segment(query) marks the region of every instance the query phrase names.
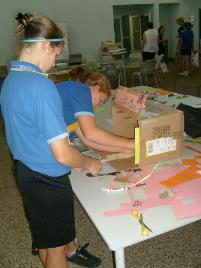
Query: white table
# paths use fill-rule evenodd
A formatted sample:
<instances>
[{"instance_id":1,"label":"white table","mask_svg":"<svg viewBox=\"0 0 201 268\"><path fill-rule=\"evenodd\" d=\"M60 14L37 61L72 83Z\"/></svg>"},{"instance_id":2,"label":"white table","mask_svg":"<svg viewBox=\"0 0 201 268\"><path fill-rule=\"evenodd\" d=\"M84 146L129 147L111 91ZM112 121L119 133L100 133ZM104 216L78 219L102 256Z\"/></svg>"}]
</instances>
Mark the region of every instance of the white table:
<instances>
[{"instance_id":1,"label":"white table","mask_svg":"<svg viewBox=\"0 0 201 268\"><path fill-rule=\"evenodd\" d=\"M195 108L201 108L201 98L199 97L195 97L190 95L176 94L175 92L174 96L159 96L156 98L156 102L168 104L166 105L175 105L176 108L180 103L182 103L191 106ZM137 87L132 87L133 90L141 91L146 90L152 89L152 87L144 86L135 86Z\"/></svg>"},{"instance_id":2,"label":"white table","mask_svg":"<svg viewBox=\"0 0 201 268\"><path fill-rule=\"evenodd\" d=\"M153 208L143 211L143 218L145 222L153 232L147 237L142 236L140 230L140 224L129 214L125 214L118 216L108 217L104 217L103 213L106 211L111 210L119 209L120 204L130 201L128 194L125 192L111 192L109 193L102 190L107 184L113 180L112 176L91 178L82 173L72 171L72 175L70 177L74 193L80 202L96 228L109 248L111 250L115 252L115 256L116 268L125 268L124 249L127 247L148 239L165 233L201 219L201 215L198 217L182 220L176 220L170 206L166 206ZM108 130L111 129L110 121L107 119L111 116L108 112L110 105L108 102L105 109L97 114L98 124L104 125ZM103 167L103 174L114 170L107 162ZM187 157L189 158L193 157L194 153L189 151L185 151L183 157ZM102 119L107 114L105 121ZM137 191L136 187L133 191Z\"/></svg>"}]
</instances>

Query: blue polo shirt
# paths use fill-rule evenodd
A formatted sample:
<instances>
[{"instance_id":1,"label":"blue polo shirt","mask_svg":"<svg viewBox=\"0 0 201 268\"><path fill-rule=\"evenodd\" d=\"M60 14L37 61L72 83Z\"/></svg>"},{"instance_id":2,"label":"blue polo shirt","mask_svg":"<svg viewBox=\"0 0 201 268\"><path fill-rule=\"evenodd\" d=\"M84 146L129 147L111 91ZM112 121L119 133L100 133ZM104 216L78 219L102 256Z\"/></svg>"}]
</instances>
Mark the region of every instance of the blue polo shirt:
<instances>
[{"instance_id":1,"label":"blue polo shirt","mask_svg":"<svg viewBox=\"0 0 201 268\"><path fill-rule=\"evenodd\" d=\"M69 132L72 131L69 129L73 129L75 128L70 128L78 122L77 119L78 117L83 115L94 116L94 111L92 101L91 91L90 89L86 84L75 81L66 81L56 84L62 103L64 119ZM71 141L74 139L74 135L73 131L70 135L70 139Z\"/></svg>"},{"instance_id":2,"label":"blue polo shirt","mask_svg":"<svg viewBox=\"0 0 201 268\"><path fill-rule=\"evenodd\" d=\"M15 61L17 62L11 62L11 68L9 73L3 84L0 101L5 124L7 142L10 150L12 152L14 159L20 160L22 162L31 169L46 175L55 177L60 176L70 171L70 168L64 166L55 160L50 148L50 144L56 141L67 137L66 126L63 116L61 101L54 83L46 77L38 67L28 63Z\"/></svg>"},{"instance_id":3,"label":"blue polo shirt","mask_svg":"<svg viewBox=\"0 0 201 268\"><path fill-rule=\"evenodd\" d=\"M181 34L181 38L182 40L181 45L181 49L184 50L191 50L192 48L192 41L194 37L194 34L192 30L186 30L186 29L182 31Z\"/></svg>"}]
</instances>

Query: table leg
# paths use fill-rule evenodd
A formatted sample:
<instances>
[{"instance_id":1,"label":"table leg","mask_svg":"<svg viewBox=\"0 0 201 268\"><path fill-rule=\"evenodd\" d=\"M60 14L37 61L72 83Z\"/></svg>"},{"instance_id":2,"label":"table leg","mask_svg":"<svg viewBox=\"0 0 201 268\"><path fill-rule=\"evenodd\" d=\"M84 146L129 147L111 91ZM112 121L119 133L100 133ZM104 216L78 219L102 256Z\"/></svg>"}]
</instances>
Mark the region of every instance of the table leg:
<instances>
[{"instance_id":1,"label":"table leg","mask_svg":"<svg viewBox=\"0 0 201 268\"><path fill-rule=\"evenodd\" d=\"M115 251L114 250L115 256L115 266L113 267L118 268L125 268L125 261L124 252L124 248L120 249L119 249Z\"/></svg>"}]
</instances>

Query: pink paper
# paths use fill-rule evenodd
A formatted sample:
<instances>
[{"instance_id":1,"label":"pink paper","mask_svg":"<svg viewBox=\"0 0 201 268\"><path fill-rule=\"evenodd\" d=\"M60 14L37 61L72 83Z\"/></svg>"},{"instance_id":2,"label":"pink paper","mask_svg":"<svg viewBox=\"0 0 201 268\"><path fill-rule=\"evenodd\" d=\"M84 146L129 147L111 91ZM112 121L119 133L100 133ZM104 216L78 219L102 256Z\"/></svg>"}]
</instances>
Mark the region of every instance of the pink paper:
<instances>
[{"instance_id":1,"label":"pink paper","mask_svg":"<svg viewBox=\"0 0 201 268\"><path fill-rule=\"evenodd\" d=\"M173 188L174 192L178 193L177 194L176 198L173 200L172 205L173 212L175 216L176 219L183 219L190 218L198 216L201 216L201 178L196 180L190 181L184 184L179 185ZM183 204L187 197L193 200L195 202L188 204Z\"/></svg>"},{"instance_id":2,"label":"pink paper","mask_svg":"<svg viewBox=\"0 0 201 268\"><path fill-rule=\"evenodd\" d=\"M146 96L145 94L138 92L132 92L132 93L127 91L125 87L125 90L118 90L118 91L115 98L114 102L123 106L137 113L139 113L140 109L141 109L145 106Z\"/></svg>"},{"instance_id":3,"label":"pink paper","mask_svg":"<svg viewBox=\"0 0 201 268\"><path fill-rule=\"evenodd\" d=\"M122 204L120 209L103 212L105 217L116 216L124 214L129 213L133 210L137 211L141 211L146 210L146 209L155 207L162 206L170 205L173 199L171 198L160 199L159 198L143 200L134 200L134 201L130 203Z\"/></svg>"},{"instance_id":4,"label":"pink paper","mask_svg":"<svg viewBox=\"0 0 201 268\"><path fill-rule=\"evenodd\" d=\"M184 183L178 185L172 188L172 192L176 194L174 197L159 198L159 193L163 192L165 189L160 185L160 181L167 180L176 175L186 171L197 163L200 164L201 157L197 157L194 159L184 159L183 162L189 165L182 165L178 163L173 163L169 165L164 165L156 169L151 176L151 177L144 181L146 184L139 187L141 191L144 191L143 195L145 196L145 199L137 199L135 196L135 192L137 188L132 187L126 191L130 199L130 202L122 203L117 210L113 210L104 212L105 217L121 215L124 214L129 213L133 210L138 211L142 211L150 208L162 206L171 206L176 219L181 219L190 218L198 216L201 216L201 182L200 171L197 167L197 173L198 177L196 180L188 181ZM126 175L130 177L132 183L137 181L151 173L153 167L144 167L138 171L134 170L127 171ZM185 204L186 199L192 201Z\"/></svg>"}]
</instances>

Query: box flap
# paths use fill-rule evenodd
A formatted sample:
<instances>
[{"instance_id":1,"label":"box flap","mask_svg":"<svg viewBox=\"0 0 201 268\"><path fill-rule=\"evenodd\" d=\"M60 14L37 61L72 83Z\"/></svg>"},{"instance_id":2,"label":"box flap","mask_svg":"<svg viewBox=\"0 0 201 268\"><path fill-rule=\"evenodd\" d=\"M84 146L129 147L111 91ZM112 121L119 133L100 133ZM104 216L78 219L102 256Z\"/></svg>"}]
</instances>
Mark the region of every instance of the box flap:
<instances>
[{"instance_id":1,"label":"box flap","mask_svg":"<svg viewBox=\"0 0 201 268\"><path fill-rule=\"evenodd\" d=\"M118 104L127 109L138 114L139 113L141 109L145 107L146 95L142 93L135 91L129 91L128 88L120 86L118 90L117 88L117 93L114 100L114 103Z\"/></svg>"}]
</instances>

